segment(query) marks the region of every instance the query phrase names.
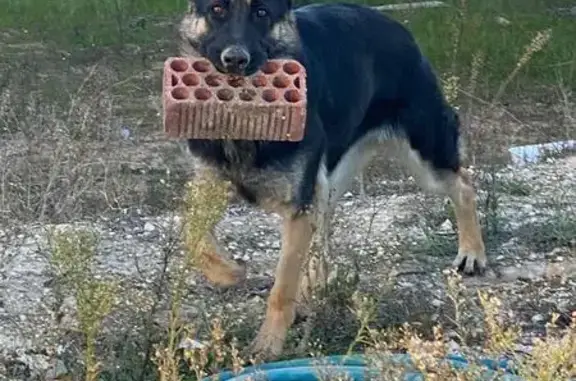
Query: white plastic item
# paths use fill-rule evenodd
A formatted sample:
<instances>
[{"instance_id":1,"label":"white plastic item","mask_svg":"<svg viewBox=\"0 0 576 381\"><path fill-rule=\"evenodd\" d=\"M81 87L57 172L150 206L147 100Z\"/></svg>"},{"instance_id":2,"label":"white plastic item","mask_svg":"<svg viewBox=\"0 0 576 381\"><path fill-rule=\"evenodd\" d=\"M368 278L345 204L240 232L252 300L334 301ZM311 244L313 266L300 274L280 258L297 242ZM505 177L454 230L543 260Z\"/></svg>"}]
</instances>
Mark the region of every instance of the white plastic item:
<instances>
[{"instance_id":1,"label":"white plastic item","mask_svg":"<svg viewBox=\"0 0 576 381\"><path fill-rule=\"evenodd\" d=\"M519 166L538 162L545 154L554 153L560 153L567 150L576 149L576 140L568 140L566 141L560 141L547 143L526 145L511 147L508 150L511 156L511 160L513 164Z\"/></svg>"}]
</instances>

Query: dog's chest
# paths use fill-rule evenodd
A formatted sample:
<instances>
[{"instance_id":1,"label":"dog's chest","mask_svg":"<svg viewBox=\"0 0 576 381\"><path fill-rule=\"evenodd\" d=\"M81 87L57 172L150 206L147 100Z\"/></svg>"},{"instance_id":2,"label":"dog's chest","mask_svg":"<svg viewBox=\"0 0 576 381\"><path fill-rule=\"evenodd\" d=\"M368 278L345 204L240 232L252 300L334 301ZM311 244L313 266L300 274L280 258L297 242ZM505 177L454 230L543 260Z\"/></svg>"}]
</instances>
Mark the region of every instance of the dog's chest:
<instances>
[{"instance_id":1,"label":"dog's chest","mask_svg":"<svg viewBox=\"0 0 576 381\"><path fill-rule=\"evenodd\" d=\"M220 175L231 182L239 195L249 202L260 206L268 210L276 211L280 208L284 208L290 204L293 200L295 183L291 173L265 169L252 168L234 169L224 169L220 168Z\"/></svg>"},{"instance_id":2,"label":"dog's chest","mask_svg":"<svg viewBox=\"0 0 576 381\"><path fill-rule=\"evenodd\" d=\"M290 205L301 180L301 171L290 169L280 170L270 166L259 168L254 165L256 152L249 142L228 142L222 145L222 152L225 158L224 162L212 160L202 155L196 155L196 164L215 172L222 178L232 183L238 195L250 203L271 211L280 212Z\"/></svg>"}]
</instances>

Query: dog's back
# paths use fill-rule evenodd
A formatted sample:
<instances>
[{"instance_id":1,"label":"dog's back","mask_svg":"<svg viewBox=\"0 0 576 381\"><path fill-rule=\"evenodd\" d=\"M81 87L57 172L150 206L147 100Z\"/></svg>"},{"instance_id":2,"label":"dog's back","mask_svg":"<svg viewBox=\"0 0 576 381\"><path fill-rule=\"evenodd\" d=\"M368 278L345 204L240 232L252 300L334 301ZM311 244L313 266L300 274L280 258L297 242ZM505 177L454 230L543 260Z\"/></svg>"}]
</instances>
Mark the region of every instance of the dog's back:
<instances>
[{"instance_id":1,"label":"dog's back","mask_svg":"<svg viewBox=\"0 0 576 381\"><path fill-rule=\"evenodd\" d=\"M302 44L302 58L306 63L310 80L309 100L321 116L328 146L327 165L330 171L350 146L374 129L389 128L389 132L404 134L421 152L425 159L435 161L435 165L442 168L454 168L457 164L454 149L448 149L443 140L448 136L452 146L457 138L457 120L449 121L456 116L444 102L433 71L411 35L403 25L379 12L361 5L339 4L308 5L294 11ZM437 120L429 120L435 116Z\"/></svg>"}]
</instances>

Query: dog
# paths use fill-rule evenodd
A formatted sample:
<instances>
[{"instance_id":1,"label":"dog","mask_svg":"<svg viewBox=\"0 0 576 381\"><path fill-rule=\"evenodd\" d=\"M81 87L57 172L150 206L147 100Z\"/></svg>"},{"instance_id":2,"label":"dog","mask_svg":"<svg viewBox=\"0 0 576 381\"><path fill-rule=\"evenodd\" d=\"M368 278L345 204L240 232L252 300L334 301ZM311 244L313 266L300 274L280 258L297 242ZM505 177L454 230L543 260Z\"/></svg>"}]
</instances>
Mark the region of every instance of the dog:
<instances>
[{"instance_id":1,"label":"dog","mask_svg":"<svg viewBox=\"0 0 576 381\"><path fill-rule=\"evenodd\" d=\"M179 26L181 56L193 55L206 57L222 74L246 76L253 74L270 58L293 58L304 64L307 75L307 112L304 139L298 142L221 140L188 140L187 144L195 165L195 182L214 175L229 182L236 193L248 202L280 215L282 219L280 256L263 323L250 347L250 352L272 359L280 355L297 307L317 285L322 266L309 256L314 238L321 232L327 232L335 204L370 160L385 148L392 146L423 187L438 194L448 196L454 205L459 238L458 252L453 265L469 274L483 271L488 263L477 215L476 194L469 176L461 165L459 119L455 109L448 104L432 66L420 50L412 34L400 23L382 13L365 6L341 3L319 4L293 7L290 0L192 0ZM245 267L235 262L217 243L212 229L205 239L201 270L210 281L223 286L233 285L245 278Z\"/></svg>"}]
</instances>

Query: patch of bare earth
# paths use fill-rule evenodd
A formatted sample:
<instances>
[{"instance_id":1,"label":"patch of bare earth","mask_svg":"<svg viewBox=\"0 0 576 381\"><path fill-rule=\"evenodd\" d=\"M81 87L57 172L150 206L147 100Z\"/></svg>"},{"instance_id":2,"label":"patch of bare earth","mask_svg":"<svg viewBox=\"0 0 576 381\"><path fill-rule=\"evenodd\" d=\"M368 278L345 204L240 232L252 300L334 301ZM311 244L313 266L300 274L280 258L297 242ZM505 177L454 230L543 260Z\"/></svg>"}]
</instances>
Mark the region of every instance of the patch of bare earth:
<instances>
[{"instance_id":1,"label":"patch of bare earth","mask_svg":"<svg viewBox=\"0 0 576 381\"><path fill-rule=\"evenodd\" d=\"M379 324L387 325L416 320L429 325L440 321L447 307L443 276L456 250L456 245L447 245L444 252L430 248L426 254L418 245L424 245L430 232L451 238L455 233L448 219L432 227L421 211L440 208L441 200L408 191L391 193L390 189L403 187L400 181L380 179L368 201L364 202L349 193L340 204L333 232L331 262L342 271L351 272L358 268L359 289L378 298L380 305ZM557 218L558 213L568 212L550 206L550 201L576 200L576 156L519 169L507 169L497 173L499 177L529 183L531 195L525 196L501 195L500 209L504 239L490 248L490 269L484 277L465 278L465 284L472 288L490 289L501 298L508 318L524 327L528 346L530 336L540 333L551 312L568 313L576 308L576 236L559 246L553 245L539 249L523 232ZM47 226L31 223L0 231L0 343L3 372L41 376L53 359L73 349L76 324L73 298L58 291L49 264L50 251L45 238ZM95 272L99 277L116 279L122 285L115 311L106 325L107 334L126 338L146 314L153 313L155 325L166 326L168 293L158 289L179 219L174 213L156 216L138 215L73 223L74 227L83 226L100 234ZM205 317L218 313L229 318L227 325L250 338L262 315L279 250L278 218L242 205L233 205L219 226L219 236L233 255L250 263L247 283L225 291L212 288L200 275L189 278L183 316L188 322L203 321ZM314 335L321 336L331 323L319 319ZM340 338L344 339L355 330L340 326ZM485 191L479 190L480 201L485 197ZM169 255L180 256L177 248Z\"/></svg>"}]
</instances>

